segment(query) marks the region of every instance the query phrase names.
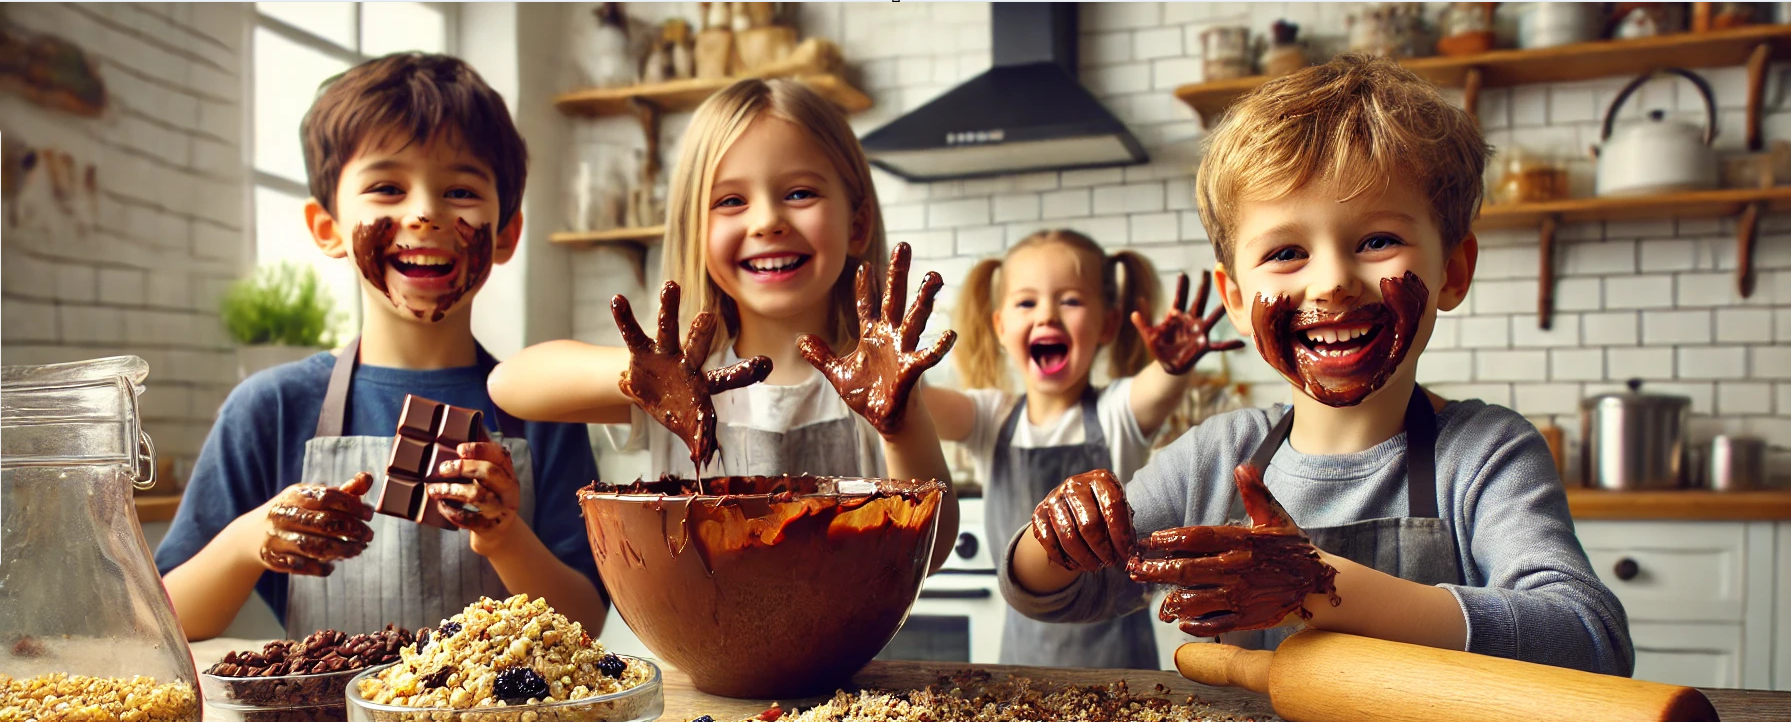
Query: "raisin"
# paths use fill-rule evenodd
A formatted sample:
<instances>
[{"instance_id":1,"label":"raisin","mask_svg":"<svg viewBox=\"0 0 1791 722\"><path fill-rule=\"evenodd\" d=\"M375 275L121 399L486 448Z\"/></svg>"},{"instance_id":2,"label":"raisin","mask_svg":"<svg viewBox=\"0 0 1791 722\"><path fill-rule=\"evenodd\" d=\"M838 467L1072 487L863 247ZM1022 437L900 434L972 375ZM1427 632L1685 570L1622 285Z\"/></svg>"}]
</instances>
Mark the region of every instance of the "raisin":
<instances>
[{"instance_id":1,"label":"raisin","mask_svg":"<svg viewBox=\"0 0 1791 722\"><path fill-rule=\"evenodd\" d=\"M421 684L425 690L445 686L452 673L452 668L448 666L443 666L421 679Z\"/></svg>"},{"instance_id":2,"label":"raisin","mask_svg":"<svg viewBox=\"0 0 1791 722\"><path fill-rule=\"evenodd\" d=\"M701 716L690 721L692 722L714 722L712 716L708 715Z\"/></svg>"},{"instance_id":3,"label":"raisin","mask_svg":"<svg viewBox=\"0 0 1791 722\"><path fill-rule=\"evenodd\" d=\"M445 638L456 634L462 629L462 625L457 622L448 621L443 623L438 630L438 636Z\"/></svg>"},{"instance_id":4,"label":"raisin","mask_svg":"<svg viewBox=\"0 0 1791 722\"><path fill-rule=\"evenodd\" d=\"M613 678L620 678L625 672L627 667L626 662L616 655L612 653L604 655L598 662L597 665L598 670L605 676Z\"/></svg>"},{"instance_id":5,"label":"raisin","mask_svg":"<svg viewBox=\"0 0 1791 722\"><path fill-rule=\"evenodd\" d=\"M546 682L538 673L526 667L512 667L498 673L493 690L496 697L510 704L524 703L531 698L540 698L546 696L549 690Z\"/></svg>"}]
</instances>

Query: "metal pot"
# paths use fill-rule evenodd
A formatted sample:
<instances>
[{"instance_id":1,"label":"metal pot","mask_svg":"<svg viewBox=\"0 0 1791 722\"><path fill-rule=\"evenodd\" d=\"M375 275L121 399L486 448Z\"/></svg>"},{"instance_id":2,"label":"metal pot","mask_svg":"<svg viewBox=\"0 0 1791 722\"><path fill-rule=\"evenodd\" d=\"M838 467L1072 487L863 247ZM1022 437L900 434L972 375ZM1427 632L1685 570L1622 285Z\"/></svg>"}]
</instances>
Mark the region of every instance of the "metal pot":
<instances>
[{"instance_id":1,"label":"metal pot","mask_svg":"<svg viewBox=\"0 0 1791 722\"><path fill-rule=\"evenodd\" d=\"M1705 453L1705 461L1702 465L1702 486L1716 491L1743 491L1762 488L1766 485L1766 445L1763 439L1743 436L1718 435L1714 437Z\"/></svg>"},{"instance_id":2,"label":"metal pot","mask_svg":"<svg viewBox=\"0 0 1791 722\"><path fill-rule=\"evenodd\" d=\"M1604 117L1600 145L1592 151L1597 159L1596 196L1636 195L1685 190L1715 189L1718 184L1718 163L1716 153L1710 146L1716 131L1716 108L1710 87L1702 77L1684 69L1671 68L1639 75L1614 98ZM1651 111L1646 120L1629 123L1613 132L1613 127L1618 111L1627 98L1640 86L1663 73L1677 74L1690 80L1702 95L1706 111L1705 126L1701 129L1687 123L1667 119L1663 111Z\"/></svg>"},{"instance_id":3,"label":"metal pot","mask_svg":"<svg viewBox=\"0 0 1791 722\"><path fill-rule=\"evenodd\" d=\"M1610 490L1667 489L1684 487L1687 481L1687 446L1685 435L1691 400L1684 396L1640 392L1642 379L1629 379L1627 392L1597 395L1581 400L1581 425L1584 441L1581 446L1582 481L1585 486Z\"/></svg>"}]
</instances>

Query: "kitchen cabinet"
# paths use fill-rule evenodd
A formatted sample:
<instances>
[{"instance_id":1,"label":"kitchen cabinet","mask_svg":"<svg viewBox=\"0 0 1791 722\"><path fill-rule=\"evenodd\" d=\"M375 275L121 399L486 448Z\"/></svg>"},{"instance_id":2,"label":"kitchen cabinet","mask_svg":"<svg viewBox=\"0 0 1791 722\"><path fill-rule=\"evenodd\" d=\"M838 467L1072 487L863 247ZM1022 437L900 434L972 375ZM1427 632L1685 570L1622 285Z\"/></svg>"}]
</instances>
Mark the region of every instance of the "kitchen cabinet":
<instances>
[{"instance_id":1,"label":"kitchen cabinet","mask_svg":"<svg viewBox=\"0 0 1791 722\"><path fill-rule=\"evenodd\" d=\"M1578 519L1575 528L1596 573L1624 604L1636 653L1635 678L1691 686L1791 690L1791 639L1785 632L1791 621L1791 575L1784 570L1791 562L1791 521L1691 521Z\"/></svg>"}]
</instances>

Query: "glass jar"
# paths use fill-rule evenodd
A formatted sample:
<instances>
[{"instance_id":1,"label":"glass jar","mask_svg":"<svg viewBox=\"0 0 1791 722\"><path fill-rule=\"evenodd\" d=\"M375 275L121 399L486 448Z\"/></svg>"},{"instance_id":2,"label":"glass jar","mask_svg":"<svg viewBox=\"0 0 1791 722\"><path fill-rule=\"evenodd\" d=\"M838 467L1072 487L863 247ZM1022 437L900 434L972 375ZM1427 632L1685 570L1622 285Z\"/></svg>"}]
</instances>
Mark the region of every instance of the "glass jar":
<instances>
[{"instance_id":1,"label":"glass jar","mask_svg":"<svg viewBox=\"0 0 1791 722\"><path fill-rule=\"evenodd\" d=\"M154 447L140 427L137 400L149 367L140 357L115 357L75 363L0 368L0 608L0 708L21 708L25 719L68 716L97 720L123 719L200 721L201 715L193 659L140 530L131 487L147 488L154 483Z\"/></svg>"}]
</instances>

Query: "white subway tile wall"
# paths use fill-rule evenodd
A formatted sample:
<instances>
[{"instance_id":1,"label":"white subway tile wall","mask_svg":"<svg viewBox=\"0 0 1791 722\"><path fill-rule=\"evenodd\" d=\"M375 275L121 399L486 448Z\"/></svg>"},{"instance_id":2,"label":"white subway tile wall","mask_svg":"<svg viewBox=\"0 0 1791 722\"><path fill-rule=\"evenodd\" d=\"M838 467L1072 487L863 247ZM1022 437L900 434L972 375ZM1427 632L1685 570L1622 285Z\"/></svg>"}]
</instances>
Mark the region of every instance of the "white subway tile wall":
<instances>
[{"instance_id":1,"label":"white subway tile wall","mask_svg":"<svg viewBox=\"0 0 1791 722\"><path fill-rule=\"evenodd\" d=\"M24 31L54 33L76 44L96 63L110 93L108 118L87 119L45 109L10 93L0 96L7 140L69 154L82 174L91 166L97 192L80 191L66 208L57 202L42 171L29 178L6 210L18 213L18 225L6 225L0 252L4 322L0 360L7 364L57 363L131 353L151 365L140 416L162 456L196 456L221 402L238 380L232 344L224 337L216 308L220 292L240 271L249 247L246 229L243 80L249 58L245 28L251 8L245 3L74 4L9 5L7 19Z\"/></svg>"},{"instance_id":2,"label":"white subway tile wall","mask_svg":"<svg viewBox=\"0 0 1791 722\"><path fill-rule=\"evenodd\" d=\"M1554 328L1537 328L1538 250L1533 232L1484 233L1475 285L1463 307L1440 317L1418 372L1420 379L1451 397L1476 397L1575 429L1578 399L1640 377L1651 390L1691 394L1703 428L1749 429L1791 446L1791 293L1791 216L1771 216L1765 221L1755 257L1759 290L1745 301L1736 291L1732 220L1567 224L1558 233ZM1078 228L1112 248L1132 248L1154 259L1165 278L1210 267L1213 257L1192 202L1191 181L1204 129L1192 112L1170 94L1176 85L1201 80L1202 31L1215 26L1246 25L1259 34L1278 18L1290 19L1322 46L1336 47L1348 6L1322 3L1086 3L1079 8L1081 81L1145 143L1153 161L1147 166L1025 175L979 181L913 184L877 172L876 183L895 238L916 244L917 268L962 269L1039 228ZM989 12L986 3L845 4L803 16L803 32L839 40L876 107L851 119L858 132L868 132L988 67ZM1503 150L1513 146L1580 155L1596 140L1603 111L1628 77L1488 90L1480 96L1480 118L1491 142ZM597 286L579 308L580 337L600 339L614 327L598 298L640 286L631 272L614 262L580 261L575 268L580 289ZM1698 71L1711 81L1721 108L1720 149L1738 149L1746 74L1738 68ZM1702 113L1696 96L1665 80L1649 84L1623 111L1626 118L1658 107L1692 121ZM1284 401L1289 391L1256 355L1244 350L1229 358L1234 377L1259 381L1252 393L1257 404ZM639 147L637 125L630 119L575 121L575 137ZM1781 94L1767 93L1766 126L1769 141L1791 138L1791 113ZM631 12L694 17L694 3L633 5ZM901 72L908 61L934 60L933 73ZM951 304L940 303L930 332L944 328ZM673 116L664 137L676 139L683 116ZM1782 64L1773 68L1769 88L1786 80ZM978 51L959 46L963 40L981 40ZM1576 177L1576 185L1590 192L1589 178ZM959 275L947 275L949 298ZM1791 472L1780 454L1778 473Z\"/></svg>"}]
</instances>

